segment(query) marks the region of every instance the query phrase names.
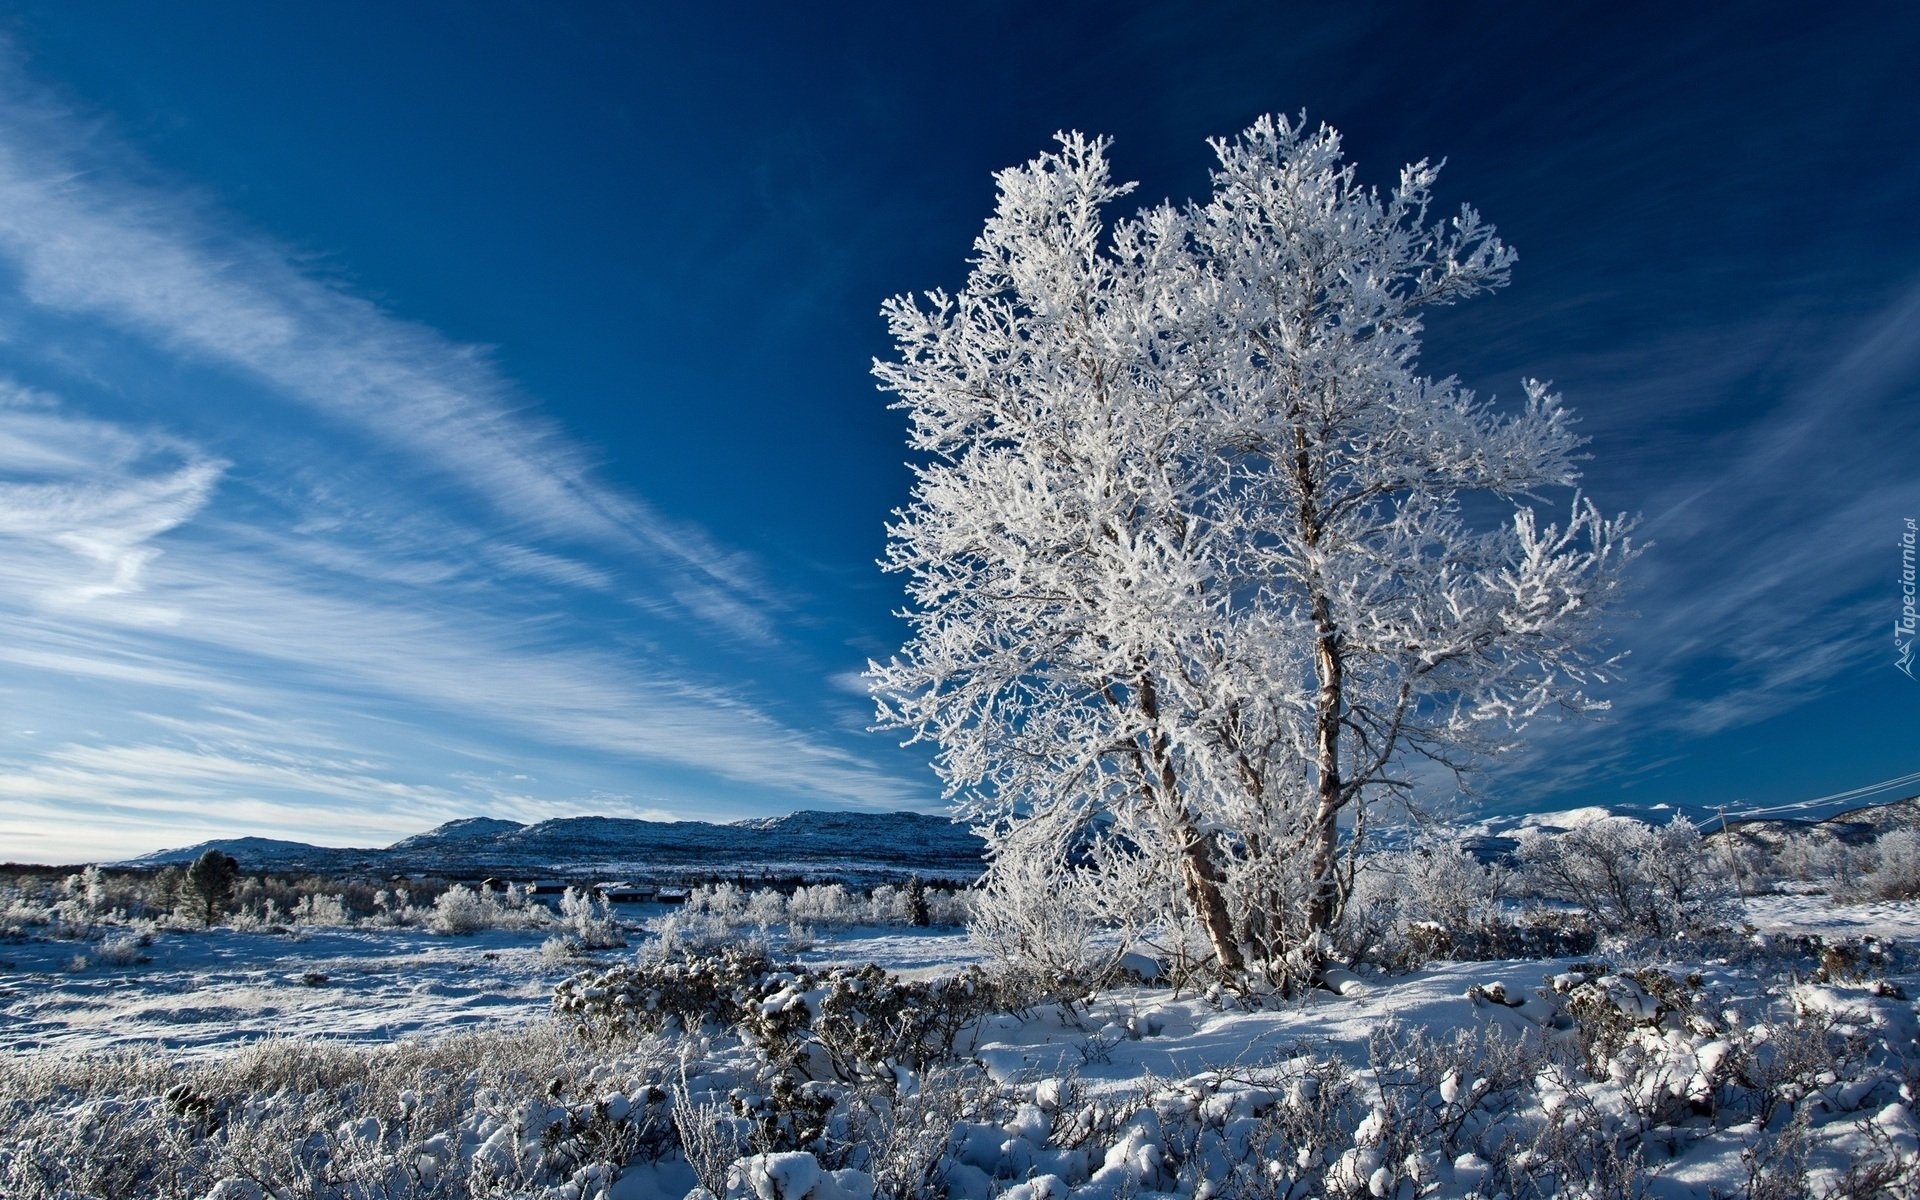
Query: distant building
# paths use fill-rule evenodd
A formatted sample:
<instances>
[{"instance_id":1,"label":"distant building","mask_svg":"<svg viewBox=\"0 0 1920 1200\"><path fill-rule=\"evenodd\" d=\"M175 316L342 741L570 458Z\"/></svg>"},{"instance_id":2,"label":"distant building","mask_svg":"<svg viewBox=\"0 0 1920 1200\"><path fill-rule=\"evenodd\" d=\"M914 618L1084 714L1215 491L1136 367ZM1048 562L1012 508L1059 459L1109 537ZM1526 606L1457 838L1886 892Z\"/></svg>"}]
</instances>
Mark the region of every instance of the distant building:
<instances>
[{"instance_id":1,"label":"distant building","mask_svg":"<svg viewBox=\"0 0 1920 1200\"><path fill-rule=\"evenodd\" d=\"M639 885L622 882L613 882L594 885L593 891L601 899L609 903L640 903L655 900L658 889L647 885Z\"/></svg>"}]
</instances>

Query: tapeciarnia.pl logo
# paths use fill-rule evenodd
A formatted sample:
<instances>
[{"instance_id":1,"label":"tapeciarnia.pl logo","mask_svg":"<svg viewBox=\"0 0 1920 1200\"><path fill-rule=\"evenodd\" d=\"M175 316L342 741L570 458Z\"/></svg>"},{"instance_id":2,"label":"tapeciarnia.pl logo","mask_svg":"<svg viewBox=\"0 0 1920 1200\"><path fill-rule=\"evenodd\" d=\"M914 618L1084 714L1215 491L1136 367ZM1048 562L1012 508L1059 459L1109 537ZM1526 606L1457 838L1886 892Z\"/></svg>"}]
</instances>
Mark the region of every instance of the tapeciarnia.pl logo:
<instances>
[{"instance_id":1,"label":"tapeciarnia.pl logo","mask_svg":"<svg viewBox=\"0 0 1920 1200\"><path fill-rule=\"evenodd\" d=\"M1901 539L1901 561L1900 586L1902 602L1899 616L1895 623L1896 668L1914 679L1916 639L1916 519L1907 517Z\"/></svg>"}]
</instances>

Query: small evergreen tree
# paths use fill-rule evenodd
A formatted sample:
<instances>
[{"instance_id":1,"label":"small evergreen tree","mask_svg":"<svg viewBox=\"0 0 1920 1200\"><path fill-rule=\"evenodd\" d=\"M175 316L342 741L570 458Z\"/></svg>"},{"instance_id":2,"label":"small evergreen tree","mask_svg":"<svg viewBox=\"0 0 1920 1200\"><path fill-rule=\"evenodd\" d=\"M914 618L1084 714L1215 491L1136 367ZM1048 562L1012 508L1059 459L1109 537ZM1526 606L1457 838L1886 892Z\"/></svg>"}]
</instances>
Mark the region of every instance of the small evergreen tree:
<instances>
[{"instance_id":1,"label":"small evergreen tree","mask_svg":"<svg viewBox=\"0 0 1920 1200\"><path fill-rule=\"evenodd\" d=\"M178 866L168 866L153 876L147 887L146 904L154 911L164 913L172 911L180 901L184 885L184 870Z\"/></svg>"},{"instance_id":2,"label":"small evergreen tree","mask_svg":"<svg viewBox=\"0 0 1920 1200\"><path fill-rule=\"evenodd\" d=\"M905 906L909 925L916 927L928 927L931 923L931 919L924 881L916 874L910 876L906 884Z\"/></svg>"},{"instance_id":3,"label":"small evergreen tree","mask_svg":"<svg viewBox=\"0 0 1920 1200\"><path fill-rule=\"evenodd\" d=\"M210 927L216 916L222 914L233 895L239 876L239 865L233 857L219 850L208 849L188 868L185 878L186 892L198 903L205 927Z\"/></svg>"}]
</instances>

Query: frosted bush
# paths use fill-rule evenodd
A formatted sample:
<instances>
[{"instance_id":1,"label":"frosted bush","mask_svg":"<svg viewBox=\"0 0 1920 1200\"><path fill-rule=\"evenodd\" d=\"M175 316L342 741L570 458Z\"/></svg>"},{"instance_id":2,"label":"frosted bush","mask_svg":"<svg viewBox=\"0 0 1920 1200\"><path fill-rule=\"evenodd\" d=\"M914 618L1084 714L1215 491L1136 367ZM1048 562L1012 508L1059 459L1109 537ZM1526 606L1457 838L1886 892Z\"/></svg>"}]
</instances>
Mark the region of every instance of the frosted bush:
<instances>
[{"instance_id":1,"label":"frosted bush","mask_svg":"<svg viewBox=\"0 0 1920 1200\"><path fill-rule=\"evenodd\" d=\"M689 907L699 909L721 919L736 918L744 911L746 900L743 890L737 885L730 882L722 882L712 886L696 889L696 894L689 897Z\"/></svg>"},{"instance_id":2,"label":"frosted bush","mask_svg":"<svg viewBox=\"0 0 1920 1200\"><path fill-rule=\"evenodd\" d=\"M1004 839L982 884L972 897L971 938L1006 966L1091 982L1108 979L1137 941L1169 918L1162 901L1172 893L1162 877L1161 864L1147 855L1132 852L1112 839L1097 838L1082 850L1083 863L1071 862L1061 844L1029 826Z\"/></svg>"},{"instance_id":3,"label":"frosted bush","mask_svg":"<svg viewBox=\"0 0 1920 1200\"><path fill-rule=\"evenodd\" d=\"M1503 909L1512 887L1511 872L1503 866L1482 864L1472 854L1454 844L1438 843L1412 850L1371 854L1362 859L1354 890L1338 930L1338 945L1347 956L1397 967L1412 967L1432 958L1482 958L1506 953L1516 938Z\"/></svg>"},{"instance_id":4,"label":"frosted bush","mask_svg":"<svg viewBox=\"0 0 1920 1200\"><path fill-rule=\"evenodd\" d=\"M494 907L485 897L462 885L456 885L443 893L436 901L428 924L434 932L447 935L468 935L490 927L493 923Z\"/></svg>"},{"instance_id":5,"label":"frosted bush","mask_svg":"<svg viewBox=\"0 0 1920 1200\"><path fill-rule=\"evenodd\" d=\"M762 931L786 922L788 918L788 907L786 895L773 888L762 888L753 892L746 903L743 916L746 921Z\"/></svg>"},{"instance_id":6,"label":"frosted bush","mask_svg":"<svg viewBox=\"0 0 1920 1200\"><path fill-rule=\"evenodd\" d=\"M1823 882L1838 879L1847 873L1851 857L1847 847L1837 842L1805 837L1788 838L1766 865L1765 877L1776 880L1789 879L1804 882Z\"/></svg>"},{"instance_id":7,"label":"frosted bush","mask_svg":"<svg viewBox=\"0 0 1920 1200\"><path fill-rule=\"evenodd\" d=\"M1906 900L1920 898L1920 830L1896 829L1882 834L1873 845L1869 862L1856 871L1835 878L1835 893L1840 899L1851 902Z\"/></svg>"},{"instance_id":8,"label":"frosted bush","mask_svg":"<svg viewBox=\"0 0 1920 1200\"><path fill-rule=\"evenodd\" d=\"M610 903L570 887L562 895L560 910L563 931L548 939L541 947L542 957L548 961L560 961L584 956L596 951L626 946L626 940L620 923L613 915Z\"/></svg>"},{"instance_id":9,"label":"frosted bush","mask_svg":"<svg viewBox=\"0 0 1920 1200\"><path fill-rule=\"evenodd\" d=\"M932 926L957 927L966 925L972 920L977 892L970 888L929 888L926 893L929 919Z\"/></svg>"},{"instance_id":10,"label":"frosted bush","mask_svg":"<svg viewBox=\"0 0 1920 1200\"><path fill-rule=\"evenodd\" d=\"M541 905L525 903L504 903L491 892L476 890L465 885L454 885L440 895L425 919L427 926L437 934L462 935L495 928L519 930L549 928L554 922L553 915Z\"/></svg>"},{"instance_id":11,"label":"frosted bush","mask_svg":"<svg viewBox=\"0 0 1920 1200\"><path fill-rule=\"evenodd\" d=\"M120 967L135 965L148 959L143 952L148 940L136 934L118 934L108 938L98 945L93 954L94 961L101 965Z\"/></svg>"},{"instance_id":12,"label":"frosted bush","mask_svg":"<svg viewBox=\"0 0 1920 1200\"><path fill-rule=\"evenodd\" d=\"M1723 865L1711 860L1695 826L1681 816L1660 829L1626 818L1609 817L1554 835L1531 829L1520 837L1519 855L1527 884L1546 896L1579 905L1609 933L1661 937L1725 927L1737 917L1735 890Z\"/></svg>"},{"instance_id":13,"label":"frosted bush","mask_svg":"<svg viewBox=\"0 0 1920 1200\"><path fill-rule=\"evenodd\" d=\"M668 913L649 922L647 928L654 938L644 952L650 957L662 959L711 951L740 942L739 929L724 919L688 906Z\"/></svg>"},{"instance_id":14,"label":"frosted bush","mask_svg":"<svg viewBox=\"0 0 1920 1200\"><path fill-rule=\"evenodd\" d=\"M35 902L15 891L0 898L0 935L19 936L27 929L46 926L55 920L55 912L47 905Z\"/></svg>"},{"instance_id":15,"label":"frosted bush","mask_svg":"<svg viewBox=\"0 0 1920 1200\"><path fill-rule=\"evenodd\" d=\"M908 920L907 894L904 888L883 884L872 889L867 898L867 916L874 924L905 924Z\"/></svg>"},{"instance_id":16,"label":"frosted bush","mask_svg":"<svg viewBox=\"0 0 1920 1200\"><path fill-rule=\"evenodd\" d=\"M346 927L355 924L354 919L347 911L344 900L338 895L311 894L301 898L291 912L289 917L298 925L328 927Z\"/></svg>"},{"instance_id":17,"label":"frosted bush","mask_svg":"<svg viewBox=\"0 0 1920 1200\"><path fill-rule=\"evenodd\" d=\"M763 942L781 926L795 926L810 930L842 929L870 924L911 925L912 915L905 888L884 884L863 895L839 883L803 885L786 894L772 887L747 891L731 883L694 887L686 903L648 925L653 932L671 940L672 951L711 949L750 932ZM928 921L932 925L955 927L968 924L974 903L974 891L928 888L923 891Z\"/></svg>"},{"instance_id":18,"label":"frosted bush","mask_svg":"<svg viewBox=\"0 0 1920 1200\"><path fill-rule=\"evenodd\" d=\"M856 923L865 916L864 905L856 906L846 887L837 883L798 887L788 901L789 920L819 926L843 926Z\"/></svg>"},{"instance_id":19,"label":"frosted bush","mask_svg":"<svg viewBox=\"0 0 1920 1200\"><path fill-rule=\"evenodd\" d=\"M581 950L589 951L624 947L626 941L620 922L614 917L611 903L603 899L597 900L589 894L570 887L563 894L560 904L561 917L567 928L567 934Z\"/></svg>"},{"instance_id":20,"label":"frosted bush","mask_svg":"<svg viewBox=\"0 0 1920 1200\"><path fill-rule=\"evenodd\" d=\"M155 1052L64 1058L0 1059L0 1194L15 1200L86 1196L198 1200L202 1197L483 1196L600 1197L626 1165L672 1153L673 1137L664 1084L675 1055L657 1042L630 1043L618 1051L582 1042L552 1022L517 1029L366 1048L300 1041L264 1041L214 1059L177 1066Z\"/></svg>"},{"instance_id":21,"label":"frosted bush","mask_svg":"<svg viewBox=\"0 0 1920 1200\"><path fill-rule=\"evenodd\" d=\"M457 884L441 894L428 912L426 923L433 932L446 935L462 935L474 933L488 926L488 915L486 901L472 889Z\"/></svg>"}]
</instances>

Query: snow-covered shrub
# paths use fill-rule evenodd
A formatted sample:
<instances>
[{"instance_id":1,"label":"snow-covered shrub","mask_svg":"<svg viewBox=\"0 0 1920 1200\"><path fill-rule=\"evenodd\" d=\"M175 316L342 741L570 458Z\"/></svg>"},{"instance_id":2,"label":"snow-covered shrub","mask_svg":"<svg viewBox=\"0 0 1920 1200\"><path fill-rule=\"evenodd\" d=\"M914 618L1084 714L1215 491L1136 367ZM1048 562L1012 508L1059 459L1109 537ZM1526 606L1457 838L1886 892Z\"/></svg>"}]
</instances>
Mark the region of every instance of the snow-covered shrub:
<instances>
[{"instance_id":1,"label":"snow-covered shrub","mask_svg":"<svg viewBox=\"0 0 1920 1200\"><path fill-rule=\"evenodd\" d=\"M1421 1028L1390 1023L1371 1034L1368 1046L1371 1136L1354 1167L1367 1164L1364 1181L1375 1195L1382 1179L1390 1184L1387 1195L1407 1183L1416 1191L1434 1182L1435 1156L1449 1163L1499 1144L1487 1135L1516 1114L1547 1061L1544 1045L1538 1040L1503 1035L1497 1026L1455 1030L1450 1037L1437 1036Z\"/></svg>"},{"instance_id":2,"label":"snow-covered shrub","mask_svg":"<svg viewBox=\"0 0 1920 1200\"><path fill-rule=\"evenodd\" d=\"M764 934L774 926L786 923L789 918L787 898L783 892L773 888L762 888L754 891L748 899L743 914L743 919Z\"/></svg>"},{"instance_id":3,"label":"snow-covered shrub","mask_svg":"<svg viewBox=\"0 0 1920 1200\"><path fill-rule=\"evenodd\" d=\"M503 898L489 891L456 884L439 894L424 921L433 932L448 935L464 935L495 928L523 930L544 928L553 925L553 915L544 906L526 902L524 896Z\"/></svg>"},{"instance_id":4,"label":"snow-covered shrub","mask_svg":"<svg viewBox=\"0 0 1920 1200\"><path fill-rule=\"evenodd\" d=\"M685 905L689 911L702 911L724 920L735 920L743 914L746 904L746 894L736 883L722 882L713 885L695 888Z\"/></svg>"},{"instance_id":5,"label":"snow-covered shrub","mask_svg":"<svg viewBox=\"0 0 1920 1200\"><path fill-rule=\"evenodd\" d=\"M1164 864L1109 837L1094 836L1072 854L1045 830L1031 824L1007 834L996 848L994 859L974 895L969 932L973 940L1006 967L1094 984L1111 979L1137 940L1170 918L1165 900L1174 893L1165 885Z\"/></svg>"},{"instance_id":6,"label":"snow-covered shrub","mask_svg":"<svg viewBox=\"0 0 1920 1200\"><path fill-rule=\"evenodd\" d=\"M440 895L435 903L429 925L434 932L447 935L467 935L489 928L493 922L493 907L486 896L463 885L456 885Z\"/></svg>"},{"instance_id":7,"label":"snow-covered shrub","mask_svg":"<svg viewBox=\"0 0 1920 1200\"><path fill-rule=\"evenodd\" d=\"M880 1197L914 1197L945 1192L950 1197L967 1194L954 1177L964 1168L979 1176L981 1168L964 1160L966 1150L991 1139L995 1156L1003 1143L1037 1135L1042 1149L1054 1130L1043 1117L1039 1132L1027 1121L1017 1133L1007 1129L1016 1099L971 1064L942 1063L894 1088L866 1087L848 1089L843 1102L847 1138L853 1148L848 1161L871 1178ZM970 1132L984 1128L989 1131L987 1138L968 1137Z\"/></svg>"},{"instance_id":8,"label":"snow-covered shrub","mask_svg":"<svg viewBox=\"0 0 1920 1200\"><path fill-rule=\"evenodd\" d=\"M706 1026L739 1031L775 1065L804 1080L877 1081L891 1087L901 1070L919 1072L953 1058L967 1031L987 1015L1006 1010L1007 995L985 971L975 967L932 981L902 981L876 966L815 971L796 965L777 966L763 957L731 950L709 955L620 965L568 979L556 988L553 1007L597 1039L672 1028L695 1032Z\"/></svg>"},{"instance_id":9,"label":"snow-covered shrub","mask_svg":"<svg viewBox=\"0 0 1920 1200\"><path fill-rule=\"evenodd\" d=\"M1852 864L1856 869L1834 879L1834 894L1843 901L1856 902L1920 899L1920 831L1902 828L1887 831L1876 839L1869 854L1859 856Z\"/></svg>"},{"instance_id":10,"label":"snow-covered shrub","mask_svg":"<svg viewBox=\"0 0 1920 1200\"><path fill-rule=\"evenodd\" d=\"M922 1072L935 1063L952 1059L963 1033L989 1013L999 1011L1001 999L990 977L977 966L933 981L901 981L874 965L854 970L833 970L824 977L824 992L808 1007L813 1016L807 1028L810 1043L819 1047L835 1076L846 1082L866 1077L893 1080L898 1067ZM797 981L785 994L805 996Z\"/></svg>"},{"instance_id":11,"label":"snow-covered shrub","mask_svg":"<svg viewBox=\"0 0 1920 1200\"><path fill-rule=\"evenodd\" d=\"M19 937L29 928L44 927L57 919L53 908L46 904L38 902L24 895L16 889L11 889L5 894L0 896L0 936Z\"/></svg>"},{"instance_id":12,"label":"snow-covered shrub","mask_svg":"<svg viewBox=\"0 0 1920 1200\"><path fill-rule=\"evenodd\" d=\"M348 912L345 901L340 895L312 893L299 898L288 915L296 925L326 927L346 927L355 924L353 916Z\"/></svg>"},{"instance_id":13,"label":"snow-covered shrub","mask_svg":"<svg viewBox=\"0 0 1920 1200\"><path fill-rule=\"evenodd\" d=\"M818 927L846 926L859 923L867 917L866 905L857 903L844 885L836 883L798 887L788 899L788 920Z\"/></svg>"},{"instance_id":14,"label":"snow-covered shrub","mask_svg":"<svg viewBox=\"0 0 1920 1200\"><path fill-rule=\"evenodd\" d=\"M1498 864L1484 864L1456 844L1439 843L1422 848L1365 855L1356 874L1355 889L1336 931L1336 945L1344 957L1396 969L1414 968L1433 958L1463 960L1507 956L1523 936L1511 923L1503 905L1512 888L1511 871Z\"/></svg>"},{"instance_id":15,"label":"snow-covered shrub","mask_svg":"<svg viewBox=\"0 0 1920 1200\"><path fill-rule=\"evenodd\" d=\"M647 922L647 929L654 936L647 951L652 958L667 960L716 952L725 947L751 943L758 953L765 953L765 938L757 933L751 937L744 937L744 927L689 904Z\"/></svg>"},{"instance_id":16,"label":"snow-covered shrub","mask_svg":"<svg viewBox=\"0 0 1920 1200\"><path fill-rule=\"evenodd\" d=\"M651 921L647 928L659 938L661 956L709 951L749 936L767 944L782 925L789 930L788 947L797 952L802 948L790 937L794 931L841 929L870 924L910 926L913 915L905 889L882 883L863 895L837 883L796 886L790 894L769 886L748 891L731 882L693 887L686 903ZM930 925L964 926L971 910L971 896L965 889L927 888L923 892Z\"/></svg>"},{"instance_id":17,"label":"snow-covered shrub","mask_svg":"<svg viewBox=\"0 0 1920 1200\"><path fill-rule=\"evenodd\" d=\"M1854 856L1852 849L1836 839L1808 837L1790 837L1784 839L1777 852L1767 856L1761 866L1760 877L1771 882L1791 880L1807 883L1827 883L1845 878L1852 871Z\"/></svg>"},{"instance_id":18,"label":"snow-covered shrub","mask_svg":"<svg viewBox=\"0 0 1920 1200\"><path fill-rule=\"evenodd\" d=\"M960 927L969 924L973 917L977 892L974 888L929 887L926 894L930 924L936 927Z\"/></svg>"},{"instance_id":19,"label":"snow-covered shrub","mask_svg":"<svg viewBox=\"0 0 1920 1200\"><path fill-rule=\"evenodd\" d=\"M1550 989L1573 1022L1573 1044L1578 1048L1583 1069L1602 1078L1613 1072L1616 1059L1630 1046L1645 1040L1638 1036L1644 1031L1651 1031L1658 1042L1668 1032L1713 1033L1717 1027L1700 1013L1699 979L1679 980L1654 968L1615 973L1598 964L1586 964L1583 968L1557 975L1550 982Z\"/></svg>"},{"instance_id":20,"label":"snow-covered shrub","mask_svg":"<svg viewBox=\"0 0 1920 1200\"><path fill-rule=\"evenodd\" d=\"M1606 817L1554 835L1531 829L1522 835L1518 851L1527 884L1545 896L1579 905L1610 934L1663 937L1722 928L1738 918L1735 890L1723 865L1709 859L1696 827L1681 816L1659 829L1627 818Z\"/></svg>"},{"instance_id":21,"label":"snow-covered shrub","mask_svg":"<svg viewBox=\"0 0 1920 1200\"><path fill-rule=\"evenodd\" d=\"M150 937L135 933L121 933L107 937L93 951L93 960L100 965L120 967L135 965L150 960L143 950L152 943Z\"/></svg>"},{"instance_id":22,"label":"snow-covered shrub","mask_svg":"<svg viewBox=\"0 0 1920 1200\"><path fill-rule=\"evenodd\" d=\"M611 903L605 900L596 900L591 894L568 887L560 901L560 915L567 928L565 936L582 952L624 947L627 943L619 921L614 916Z\"/></svg>"},{"instance_id":23,"label":"snow-covered shrub","mask_svg":"<svg viewBox=\"0 0 1920 1200\"><path fill-rule=\"evenodd\" d=\"M319 1042L261 1042L206 1060L176 1065L157 1052L0 1060L0 1194L14 1200L85 1196L198 1200L202 1197L476 1196L601 1197L626 1165L671 1153L675 1141L664 1087L673 1057L669 1049L647 1042L613 1054L546 1023L504 1031L461 1034L431 1042L359 1048Z\"/></svg>"},{"instance_id":24,"label":"snow-covered shrub","mask_svg":"<svg viewBox=\"0 0 1920 1200\"><path fill-rule=\"evenodd\" d=\"M722 1028L736 1027L762 998L777 990L774 965L761 953L730 946L716 952L639 961L573 977L556 986L552 1008L598 1039L614 1039L674 1027L693 1032L710 1023Z\"/></svg>"},{"instance_id":25,"label":"snow-covered shrub","mask_svg":"<svg viewBox=\"0 0 1920 1200\"><path fill-rule=\"evenodd\" d=\"M730 1105L708 1098L691 1095L684 1069L680 1077L671 1083L672 1117L682 1155L694 1173L697 1190L716 1198L726 1192L731 1166L745 1154L750 1143L750 1123L734 1114Z\"/></svg>"}]
</instances>

